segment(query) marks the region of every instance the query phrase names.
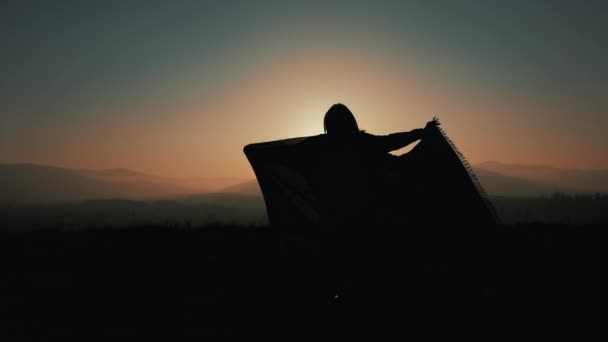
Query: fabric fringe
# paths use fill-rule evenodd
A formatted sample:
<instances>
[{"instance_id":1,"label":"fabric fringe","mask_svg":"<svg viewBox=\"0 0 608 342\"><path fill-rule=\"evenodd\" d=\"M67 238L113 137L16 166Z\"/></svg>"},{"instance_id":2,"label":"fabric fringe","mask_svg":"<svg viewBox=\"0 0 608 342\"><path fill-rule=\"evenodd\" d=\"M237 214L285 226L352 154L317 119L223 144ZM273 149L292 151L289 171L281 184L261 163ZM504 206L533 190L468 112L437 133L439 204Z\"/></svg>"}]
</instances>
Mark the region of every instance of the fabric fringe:
<instances>
[{"instance_id":1,"label":"fabric fringe","mask_svg":"<svg viewBox=\"0 0 608 342\"><path fill-rule=\"evenodd\" d=\"M471 165L461 152L459 150L451 139L447 135L443 129L440 125L439 121L436 118L433 120L438 121L436 127L446 141L455 153L459 159L461 163L465 169L473 185L479 194L483 202L490 212L496 222L499 223L500 219L490 199L480 182L478 178L475 174L473 169Z\"/></svg>"}]
</instances>

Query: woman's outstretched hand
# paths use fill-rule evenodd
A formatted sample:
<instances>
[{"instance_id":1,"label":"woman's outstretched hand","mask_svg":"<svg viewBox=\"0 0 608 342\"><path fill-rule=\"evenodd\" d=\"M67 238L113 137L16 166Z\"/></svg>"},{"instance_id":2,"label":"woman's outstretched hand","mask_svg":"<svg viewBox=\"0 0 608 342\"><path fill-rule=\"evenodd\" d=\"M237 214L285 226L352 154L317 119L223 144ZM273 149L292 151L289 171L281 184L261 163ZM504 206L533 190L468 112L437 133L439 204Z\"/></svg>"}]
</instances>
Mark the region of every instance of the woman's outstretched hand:
<instances>
[{"instance_id":1,"label":"woman's outstretched hand","mask_svg":"<svg viewBox=\"0 0 608 342\"><path fill-rule=\"evenodd\" d=\"M431 128L439 127L440 123L437 117L434 117L432 121L427 122L427 123L424 128L425 129L418 129L421 131L421 135L422 139L429 133Z\"/></svg>"},{"instance_id":2,"label":"woman's outstretched hand","mask_svg":"<svg viewBox=\"0 0 608 342\"><path fill-rule=\"evenodd\" d=\"M425 125L425 130L430 128L432 127L436 127L440 125L440 122L437 117L434 117L432 121L427 122L426 127Z\"/></svg>"}]
</instances>

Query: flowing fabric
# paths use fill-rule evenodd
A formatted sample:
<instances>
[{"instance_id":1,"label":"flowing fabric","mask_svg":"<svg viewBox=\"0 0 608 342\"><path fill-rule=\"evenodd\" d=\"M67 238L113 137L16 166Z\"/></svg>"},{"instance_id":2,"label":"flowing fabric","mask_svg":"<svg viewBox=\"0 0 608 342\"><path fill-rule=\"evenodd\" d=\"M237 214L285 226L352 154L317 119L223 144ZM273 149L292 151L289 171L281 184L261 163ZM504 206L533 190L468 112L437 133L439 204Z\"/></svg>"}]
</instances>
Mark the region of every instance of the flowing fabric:
<instances>
[{"instance_id":1,"label":"flowing fabric","mask_svg":"<svg viewBox=\"0 0 608 342\"><path fill-rule=\"evenodd\" d=\"M469 227L487 226L497 223L497 215L467 161L439 126L433 126L426 129L424 137L411 151L400 156L384 153L379 157L362 159L356 164L344 166L349 159L324 146L323 136L297 138L246 145L244 151L255 173L265 200L269 222L271 226L284 232L310 231L311 227L360 224L369 228L385 226L406 228L421 225L430 225L459 230L462 225Z\"/></svg>"}]
</instances>

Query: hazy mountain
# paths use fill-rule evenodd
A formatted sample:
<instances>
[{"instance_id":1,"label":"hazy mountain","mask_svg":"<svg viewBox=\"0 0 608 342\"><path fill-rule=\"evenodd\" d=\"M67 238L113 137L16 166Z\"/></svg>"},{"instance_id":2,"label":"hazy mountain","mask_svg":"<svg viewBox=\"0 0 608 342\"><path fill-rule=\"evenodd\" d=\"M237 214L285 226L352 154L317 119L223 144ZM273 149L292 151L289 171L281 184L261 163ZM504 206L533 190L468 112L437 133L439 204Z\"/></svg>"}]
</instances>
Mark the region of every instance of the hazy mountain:
<instances>
[{"instance_id":1,"label":"hazy mountain","mask_svg":"<svg viewBox=\"0 0 608 342\"><path fill-rule=\"evenodd\" d=\"M70 201L100 198L145 198L160 197L196 193L201 190L181 185L177 182L167 178L143 174L124 169L103 170L97 171L77 170L31 164L18 164L4 165L0 164L0 202L9 203Z\"/></svg>"},{"instance_id":2,"label":"hazy mountain","mask_svg":"<svg viewBox=\"0 0 608 342\"><path fill-rule=\"evenodd\" d=\"M475 166L475 170L486 170L506 176L535 182L555 187L567 192L592 193L599 192L608 193L608 170L591 170L558 168L547 166L509 164L491 161L479 164Z\"/></svg>"},{"instance_id":3,"label":"hazy mountain","mask_svg":"<svg viewBox=\"0 0 608 342\"><path fill-rule=\"evenodd\" d=\"M170 178L146 174L123 168L117 168L115 169L91 170L72 170L85 177L98 180L114 182L142 182L165 183L172 183L177 182Z\"/></svg>"},{"instance_id":4,"label":"hazy mountain","mask_svg":"<svg viewBox=\"0 0 608 342\"><path fill-rule=\"evenodd\" d=\"M261 193L257 181L234 178L203 178L182 180L146 174L126 169L80 170L29 164L0 164L0 203L52 202L110 198L135 199L156 198L207 193L223 193L236 195L261 197ZM536 196L555 192L580 193L608 192L608 170L592 170L564 169L542 166L519 165L494 162L486 162L474 166L475 171L488 194L504 196Z\"/></svg>"},{"instance_id":5,"label":"hazy mountain","mask_svg":"<svg viewBox=\"0 0 608 342\"><path fill-rule=\"evenodd\" d=\"M182 179L178 179L151 175L138 172L127 169L120 169L93 170L91 171L80 171L81 174L89 178L93 178L105 181L118 182L136 182L179 185L181 188L189 189L189 193L208 193L221 191L222 189L245 182L245 179L230 177L221 177L215 178L203 177Z\"/></svg>"},{"instance_id":6,"label":"hazy mountain","mask_svg":"<svg viewBox=\"0 0 608 342\"><path fill-rule=\"evenodd\" d=\"M539 196L556 192L570 192L569 189L555 185L547 184L542 183L520 178L508 176L495 172L480 168L476 168L475 173L487 194L494 196L507 196L524 197Z\"/></svg>"},{"instance_id":7,"label":"hazy mountain","mask_svg":"<svg viewBox=\"0 0 608 342\"><path fill-rule=\"evenodd\" d=\"M489 195L528 197L529 196L539 196L545 194L549 194L560 191L563 192L571 192L571 189L555 185L542 183L515 177L506 176L499 173L482 169L475 169L475 173L483 187ZM250 180L221 190L222 193L235 194L239 194L249 196L261 196L261 192L257 180Z\"/></svg>"},{"instance_id":8,"label":"hazy mountain","mask_svg":"<svg viewBox=\"0 0 608 342\"><path fill-rule=\"evenodd\" d=\"M564 186L539 182L522 178L509 176L496 172L481 168L476 167L475 172L481 184L489 195L510 196L539 196L545 194L550 194L556 192L576 192L572 188ZM223 189L219 192L234 194L238 194L252 196L261 196L261 191L256 179L244 182Z\"/></svg>"},{"instance_id":9,"label":"hazy mountain","mask_svg":"<svg viewBox=\"0 0 608 342\"><path fill-rule=\"evenodd\" d=\"M498 196L534 197L559 192L574 193L581 192L578 188L558 183L550 183L506 175L499 172L493 171L483 168L483 163L482 166L474 167L475 173L483 187L489 195ZM219 191L223 193L247 195L248 196L261 196L261 192L257 180L254 179L225 188Z\"/></svg>"},{"instance_id":10,"label":"hazy mountain","mask_svg":"<svg viewBox=\"0 0 608 342\"><path fill-rule=\"evenodd\" d=\"M254 179L230 186L223 189L219 192L231 194L238 194L250 196L262 196L261 190L258 183L256 179Z\"/></svg>"},{"instance_id":11,"label":"hazy mountain","mask_svg":"<svg viewBox=\"0 0 608 342\"><path fill-rule=\"evenodd\" d=\"M192 178L180 180L180 184L199 189L201 189L201 193L221 192L224 189L247 181L246 179L231 177L221 177L217 178L201 177L196 178Z\"/></svg>"}]
</instances>

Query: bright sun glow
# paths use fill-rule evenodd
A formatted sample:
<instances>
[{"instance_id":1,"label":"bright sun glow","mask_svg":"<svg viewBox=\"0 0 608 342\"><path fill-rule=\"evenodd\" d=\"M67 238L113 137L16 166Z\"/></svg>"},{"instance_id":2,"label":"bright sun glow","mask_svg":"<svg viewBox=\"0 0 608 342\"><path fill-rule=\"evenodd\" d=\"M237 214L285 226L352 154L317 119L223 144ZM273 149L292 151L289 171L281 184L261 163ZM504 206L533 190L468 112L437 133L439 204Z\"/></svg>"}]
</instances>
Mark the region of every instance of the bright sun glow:
<instances>
[{"instance_id":1,"label":"bright sun glow","mask_svg":"<svg viewBox=\"0 0 608 342\"><path fill-rule=\"evenodd\" d=\"M324 133L323 126L323 118L325 113L331 105L333 103L320 103L322 101L318 101L319 103L312 103L302 106L298 106L298 109L292 113L293 117L287 123L289 131L295 136L299 137L316 135Z\"/></svg>"}]
</instances>

